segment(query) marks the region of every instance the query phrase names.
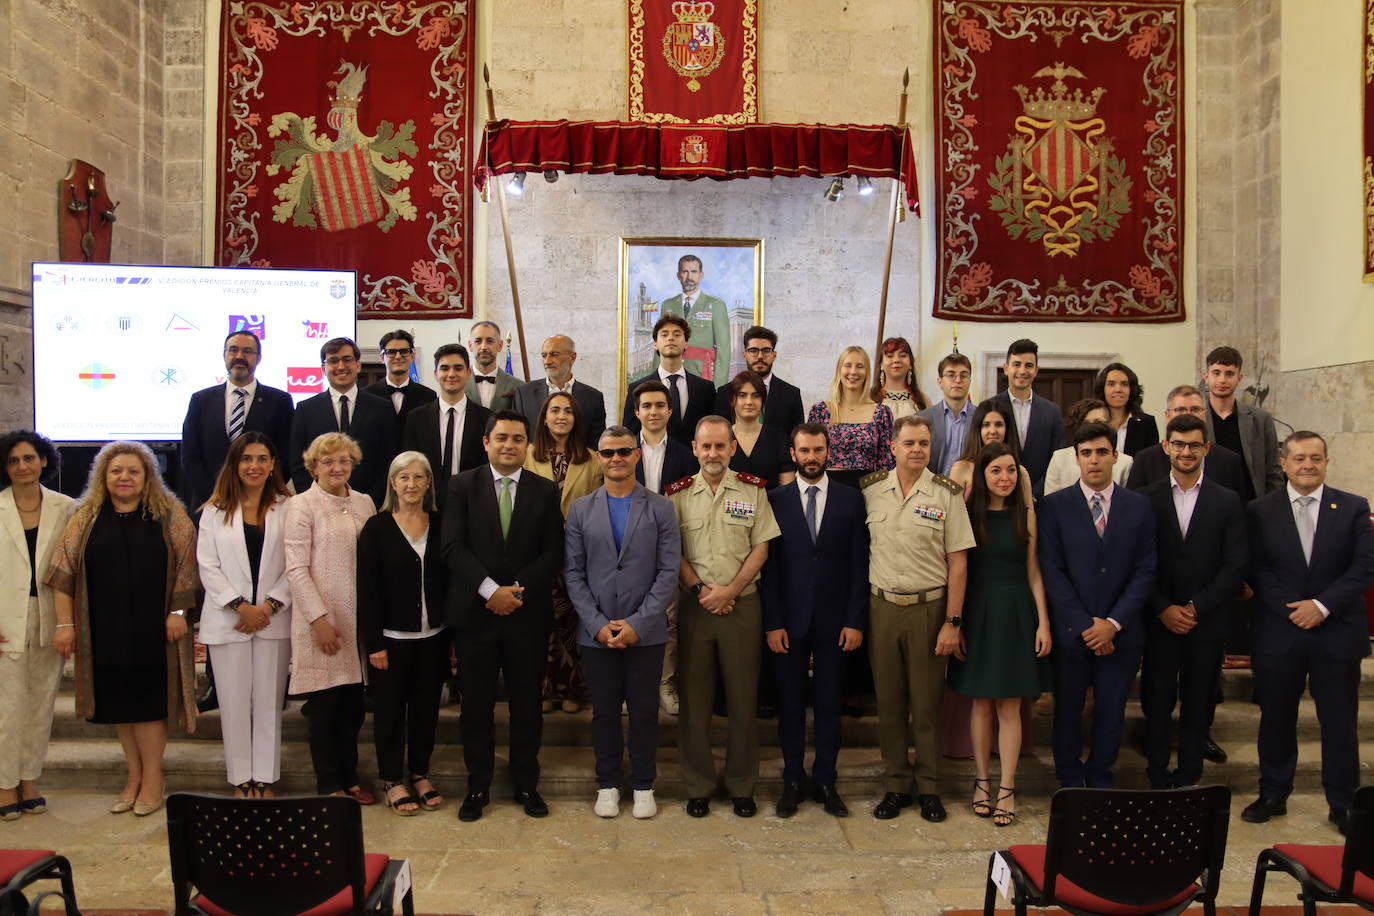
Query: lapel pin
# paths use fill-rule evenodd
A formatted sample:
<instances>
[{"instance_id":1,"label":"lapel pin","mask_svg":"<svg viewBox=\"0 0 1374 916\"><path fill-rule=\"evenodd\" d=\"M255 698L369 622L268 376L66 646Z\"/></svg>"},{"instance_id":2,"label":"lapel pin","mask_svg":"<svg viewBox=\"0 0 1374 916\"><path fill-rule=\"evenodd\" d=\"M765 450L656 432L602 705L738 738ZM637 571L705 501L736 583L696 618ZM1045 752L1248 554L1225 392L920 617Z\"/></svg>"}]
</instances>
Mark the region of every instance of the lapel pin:
<instances>
[{"instance_id":1,"label":"lapel pin","mask_svg":"<svg viewBox=\"0 0 1374 916\"><path fill-rule=\"evenodd\" d=\"M1330 508L1334 510L1335 509L1337 508L1337 504L1334 502L1330 504Z\"/></svg>"}]
</instances>

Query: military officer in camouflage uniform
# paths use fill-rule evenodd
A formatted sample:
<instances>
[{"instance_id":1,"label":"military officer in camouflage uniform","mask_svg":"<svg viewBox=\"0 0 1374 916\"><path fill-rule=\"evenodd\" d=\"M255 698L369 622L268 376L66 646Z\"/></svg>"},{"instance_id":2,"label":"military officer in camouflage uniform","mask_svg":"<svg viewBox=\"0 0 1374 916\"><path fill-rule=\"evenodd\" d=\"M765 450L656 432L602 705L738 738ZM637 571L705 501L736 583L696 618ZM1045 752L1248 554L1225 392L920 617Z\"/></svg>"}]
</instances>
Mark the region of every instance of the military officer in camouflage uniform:
<instances>
[{"instance_id":1,"label":"military officer in camouflage uniform","mask_svg":"<svg viewBox=\"0 0 1374 916\"><path fill-rule=\"evenodd\" d=\"M678 620L679 738L682 773L688 795L687 814L703 818L718 781L709 735L718 664L724 683L729 718L724 779L736 816L752 817L757 811L753 796L759 773L759 739L756 709L761 647L762 615L756 580L767 556L769 540L780 535L762 479L728 469L736 445L730 422L714 414L698 421L692 445L702 470L672 484L664 490L677 512L682 538Z\"/></svg>"},{"instance_id":2,"label":"military officer in camouflage uniform","mask_svg":"<svg viewBox=\"0 0 1374 916\"><path fill-rule=\"evenodd\" d=\"M870 623L868 637L879 719L879 744L885 767L884 796L873 811L876 819L896 818L912 801L913 774L922 817L930 821L942 821L947 816L938 794L939 726L947 657L957 649L966 581L967 549L976 546L960 484L930 471L931 431L928 419L909 415L896 421L891 448L896 458L896 470L875 472L862 479L870 541ZM916 759L914 771L909 758L909 735L915 741Z\"/></svg>"},{"instance_id":3,"label":"military officer in camouflage uniform","mask_svg":"<svg viewBox=\"0 0 1374 916\"><path fill-rule=\"evenodd\" d=\"M690 254L679 258L677 276L683 293L664 300L660 307L660 315L678 315L688 320L690 345L685 348L683 363L686 371L711 381L718 387L730 380L731 338L727 305L723 300L701 292L700 287L704 274L701 258Z\"/></svg>"}]
</instances>

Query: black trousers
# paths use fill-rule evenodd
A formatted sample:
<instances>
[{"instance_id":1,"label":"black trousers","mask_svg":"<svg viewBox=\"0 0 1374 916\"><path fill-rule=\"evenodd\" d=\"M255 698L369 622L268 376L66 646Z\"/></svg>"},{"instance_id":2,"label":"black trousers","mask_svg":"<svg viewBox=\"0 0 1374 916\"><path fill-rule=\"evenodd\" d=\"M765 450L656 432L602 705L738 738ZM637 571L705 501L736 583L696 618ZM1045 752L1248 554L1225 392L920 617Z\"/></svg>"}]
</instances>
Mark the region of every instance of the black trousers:
<instances>
[{"instance_id":1,"label":"black trousers","mask_svg":"<svg viewBox=\"0 0 1374 916\"><path fill-rule=\"evenodd\" d=\"M1156 621L1146 623L1146 642L1142 664L1141 687L1141 706L1146 723L1147 774L1153 789L1197 785L1201 779L1203 764L1203 748L1214 708L1213 696L1224 651L1224 640L1174 634ZM1176 704L1179 710L1178 766L1172 773L1169 769L1173 734L1172 719Z\"/></svg>"},{"instance_id":2,"label":"black trousers","mask_svg":"<svg viewBox=\"0 0 1374 916\"><path fill-rule=\"evenodd\" d=\"M817 785L833 787L836 781L836 764L841 735L841 720L846 671L852 656L866 655L866 652L845 652L838 647L838 637L818 639L814 630L802 636L789 635L789 649L786 654L764 653L773 659L777 680L779 738L784 760L783 778L788 784L805 782L806 694L811 660L814 654L814 670L810 670L814 696L815 724L815 755L812 768L812 781Z\"/></svg>"},{"instance_id":3,"label":"black trousers","mask_svg":"<svg viewBox=\"0 0 1374 916\"><path fill-rule=\"evenodd\" d=\"M364 719L364 686L359 682L309 693L310 714L308 718L309 746L319 794L323 795L345 790L359 784L358 769L358 735Z\"/></svg>"},{"instance_id":4,"label":"black trousers","mask_svg":"<svg viewBox=\"0 0 1374 916\"><path fill-rule=\"evenodd\" d=\"M371 666L369 677L374 706L374 736L380 778L387 783L400 782L407 771L405 767L407 751L409 756L409 774L427 776L436 737L440 696L449 667L448 659L451 640L447 632L441 632L422 639L396 639L384 637L388 666L384 671Z\"/></svg>"},{"instance_id":5,"label":"black trousers","mask_svg":"<svg viewBox=\"0 0 1374 916\"><path fill-rule=\"evenodd\" d=\"M658 746L658 686L661 681L665 644L648 646L636 645L625 649L579 646L592 705L592 734L598 788L619 788L622 779L625 742L620 719L622 702L628 707L628 739L632 790L652 789L656 776L656 757Z\"/></svg>"},{"instance_id":6,"label":"black trousers","mask_svg":"<svg viewBox=\"0 0 1374 916\"><path fill-rule=\"evenodd\" d=\"M494 713L499 675L504 675L510 719L510 771L514 792L536 791L540 773L538 755L542 738L542 684L551 623L547 618L537 624L529 620L513 621L507 617L494 621L495 626L482 633L455 633L462 698L460 729L470 792L489 791L494 773L495 743Z\"/></svg>"}]
</instances>

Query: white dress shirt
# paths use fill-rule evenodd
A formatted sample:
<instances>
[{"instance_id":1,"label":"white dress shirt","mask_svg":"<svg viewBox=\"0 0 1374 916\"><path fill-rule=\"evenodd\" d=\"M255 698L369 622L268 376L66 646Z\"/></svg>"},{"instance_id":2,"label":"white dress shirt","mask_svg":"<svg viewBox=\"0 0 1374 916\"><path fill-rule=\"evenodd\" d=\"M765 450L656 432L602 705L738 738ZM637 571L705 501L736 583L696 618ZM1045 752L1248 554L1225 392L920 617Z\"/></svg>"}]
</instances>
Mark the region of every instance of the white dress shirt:
<instances>
[{"instance_id":1,"label":"white dress shirt","mask_svg":"<svg viewBox=\"0 0 1374 916\"><path fill-rule=\"evenodd\" d=\"M490 408L495 394L496 382L489 383L480 383L474 380L473 384L479 396L479 401L483 407ZM474 369L474 379L476 375L491 376L494 380L498 375L498 369L494 365L490 373Z\"/></svg>"},{"instance_id":2,"label":"white dress shirt","mask_svg":"<svg viewBox=\"0 0 1374 916\"><path fill-rule=\"evenodd\" d=\"M488 576L480 584L478 590L480 596L488 601L500 586ZM518 468L506 477L510 478L509 490L512 506L512 512L516 500L519 482L522 470ZM492 465L487 465L491 473L495 495L499 505L502 486L500 482L503 476Z\"/></svg>"},{"instance_id":3,"label":"white dress shirt","mask_svg":"<svg viewBox=\"0 0 1374 916\"><path fill-rule=\"evenodd\" d=\"M1019 440L1021 447L1025 447L1034 395L1033 393L1024 401L1019 400L1008 388L1008 393L1013 415L1017 426Z\"/></svg>"},{"instance_id":4,"label":"white dress shirt","mask_svg":"<svg viewBox=\"0 0 1374 916\"><path fill-rule=\"evenodd\" d=\"M1314 500L1304 509L1296 501L1303 496L1296 491L1291 482L1286 484L1287 495L1294 518L1296 527L1299 513L1306 512L1312 526L1314 542L1320 515L1320 509L1324 492L1324 484L1317 487L1312 493L1308 494ZM1325 618L1329 616L1330 610L1316 598L1312 599Z\"/></svg>"},{"instance_id":5,"label":"white dress shirt","mask_svg":"<svg viewBox=\"0 0 1374 916\"><path fill-rule=\"evenodd\" d=\"M466 410L465 397L461 397L454 405L449 405L441 398L439 402L439 416L438 435L440 446L440 459L442 460L445 444L445 436L447 429L448 412L451 406L455 411L454 442L452 453L452 466L448 469L450 474L456 474L459 470L461 444L463 440L463 435Z\"/></svg>"},{"instance_id":6,"label":"white dress shirt","mask_svg":"<svg viewBox=\"0 0 1374 916\"><path fill-rule=\"evenodd\" d=\"M1128 427L1133 415L1128 413L1124 421L1116 432L1116 447L1119 454L1124 454L1125 450L1125 445L1128 431Z\"/></svg>"},{"instance_id":7,"label":"white dress shirt","mask_svg":"<svg viewBox=\"0 0 1374 916\"><path fill-rule=\"evenodd\" d=\"M388 394L393 405L394 409L397 414L401 413L404 395L404 386L395 386L390 380L389 375L386 381L389 390ZM409 378L406 383L409 384Z\"/></svg>"},{"instance_id":8,"label":"white dress shirt","mask_svg":"<svg viewBox=\"0 0 1374 916\"><path fill-rule=\"evenodd\" d=\"M640 435L641 460L645 478L644 485L651 493L662 493L662 475L667 447L667 436L665 431L663 437L657 445L651 444Z\"/></svg>"},{"instance_id":9,"label":"white dress shirt","mask_svg":"<svg viewBox=\"0 0 1374 916\"><path fill-rule=\"evenodd\" d=\"M658 374L661 382L668 387L676 390L678 405L677 417L681 419L684 414L687 402L687 397L685 376L686 372L685 367L681 367L675 372L670 372L660 365L658 369ZM670 382L669 375L677 375L676 379Z\"/></svg>"},{"instance_id":10,"label":"white dress shirt","mask_svg":"<svg viewBox=\"0 0 1374 916\"><path fill-rule=\"evenodd\" d=\"M807 504L807 491L812 485L818 488L816 495L816 533L818 534L822 526L828 493L829 480L827 474L823 473L817 481L806 481L799 472L794 480L799 493L804 518Z\"/></svg>"},{"instance_id":11,"label":"white dress shirt","mask_svg":"<svg viewBox=\"0 0 1374 916\"><path fill-rule=\"evenodd\" d=\"M245 424L255 396L257 386L256 379L252 379L246 386L237 386L231 381L227 381L225 387L225 430L227 435L230 431L231 419L236 399L235 391L242 390L247 394L244 399L245 409Z\"/></svg>"},{"instance_id":12,"label":"white dress shirt","mask_svg":"<svg viewBox=\"0 0 1374 916\"><path fill-rule=\"evenodd\" d=\"M330 396L337 430L339 424L340 416L340 397L348 396L350 426L356 417L356 413L359 390L356 384L348 390L342 393L332 387L328 388Z\"/></svg>"},{"instance_id":13,"label":"white dress shirt","mask_svg":"<svg viewBox=\"0 0 1374 916\"><path fill-rule=\"evenodd\" d=\"M1181 487L1175 475L1171 470L1170 477L1171 492L1181 535L1186 539L1194 510L1197 503L1202 477L1201 473L1192 487L1186 490Z\"/></svg>"},{"instance_id":14,"label":"white dress shirt","mask_svg":"<svg viewBox=\"0 0 1374 916\"><path fill-rule=\"evenodd\" d=\"M546 378L546 383L549 395L565 392L571 395L575 379L570 375L565 386L561 387L557 386L551 379Z\"/></svg>"}]
</instances>

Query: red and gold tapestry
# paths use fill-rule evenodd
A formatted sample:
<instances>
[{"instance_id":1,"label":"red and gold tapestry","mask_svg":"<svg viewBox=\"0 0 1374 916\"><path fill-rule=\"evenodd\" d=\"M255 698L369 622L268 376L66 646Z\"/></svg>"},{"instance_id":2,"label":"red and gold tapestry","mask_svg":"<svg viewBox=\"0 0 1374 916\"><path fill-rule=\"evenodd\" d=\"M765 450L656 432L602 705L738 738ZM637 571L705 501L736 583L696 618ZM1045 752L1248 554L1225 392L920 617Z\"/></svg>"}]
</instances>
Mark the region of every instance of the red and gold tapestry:
<instances>
[{"instance_id":1,"label":"red and gold tapestry","mask_svg":"<svg viewBox=\"0 0 1374 916\"><path fill-rule=\"evenodd\" d=\"M1182 0L1138 0L1111 4L1081 0L1036 0L1024 4L947 0L935 4L938 261L935 317L967 320L1169 322L1184 320L1182 272L1183 212Z\"/></svg>"},{"instance_id":2,"label":"red and gold tapestry","mask_svg":"<svg viewBox=\"0 0 1374 916\"><path fill-rule=\"evenodd\" d=\"M1363 56L1362 123L1363 131L1363 170L1364 256L1363 273L1365 282L1374 281L1374 0L1365 0Z\"/></svg>"},{"instance_id":3,"label":"red and gold tapestry","mask_svg":"<svg viewBox=\"0 0 1374 916\"><path fill-rule=\"evenodd\" d=\"M474 23L468 0L319 0L307 4L289 0L239 0L224 4L221 26L217 152L216 262L225 266L353 269L358 272L358 317L470 318L471 135L473 90L470 75Z\"/></svg>"},{"instance_id":4,"label":"red and gold tapestry","mask_svg":"<svg viewBox=\"0 0 1374 916\"><path fill-rule=\"evenodd\" d=\"M628 119L635 122L737 124L759 121L758 48L759 0L628 0Z\"/></svg>"}]
</instances>

